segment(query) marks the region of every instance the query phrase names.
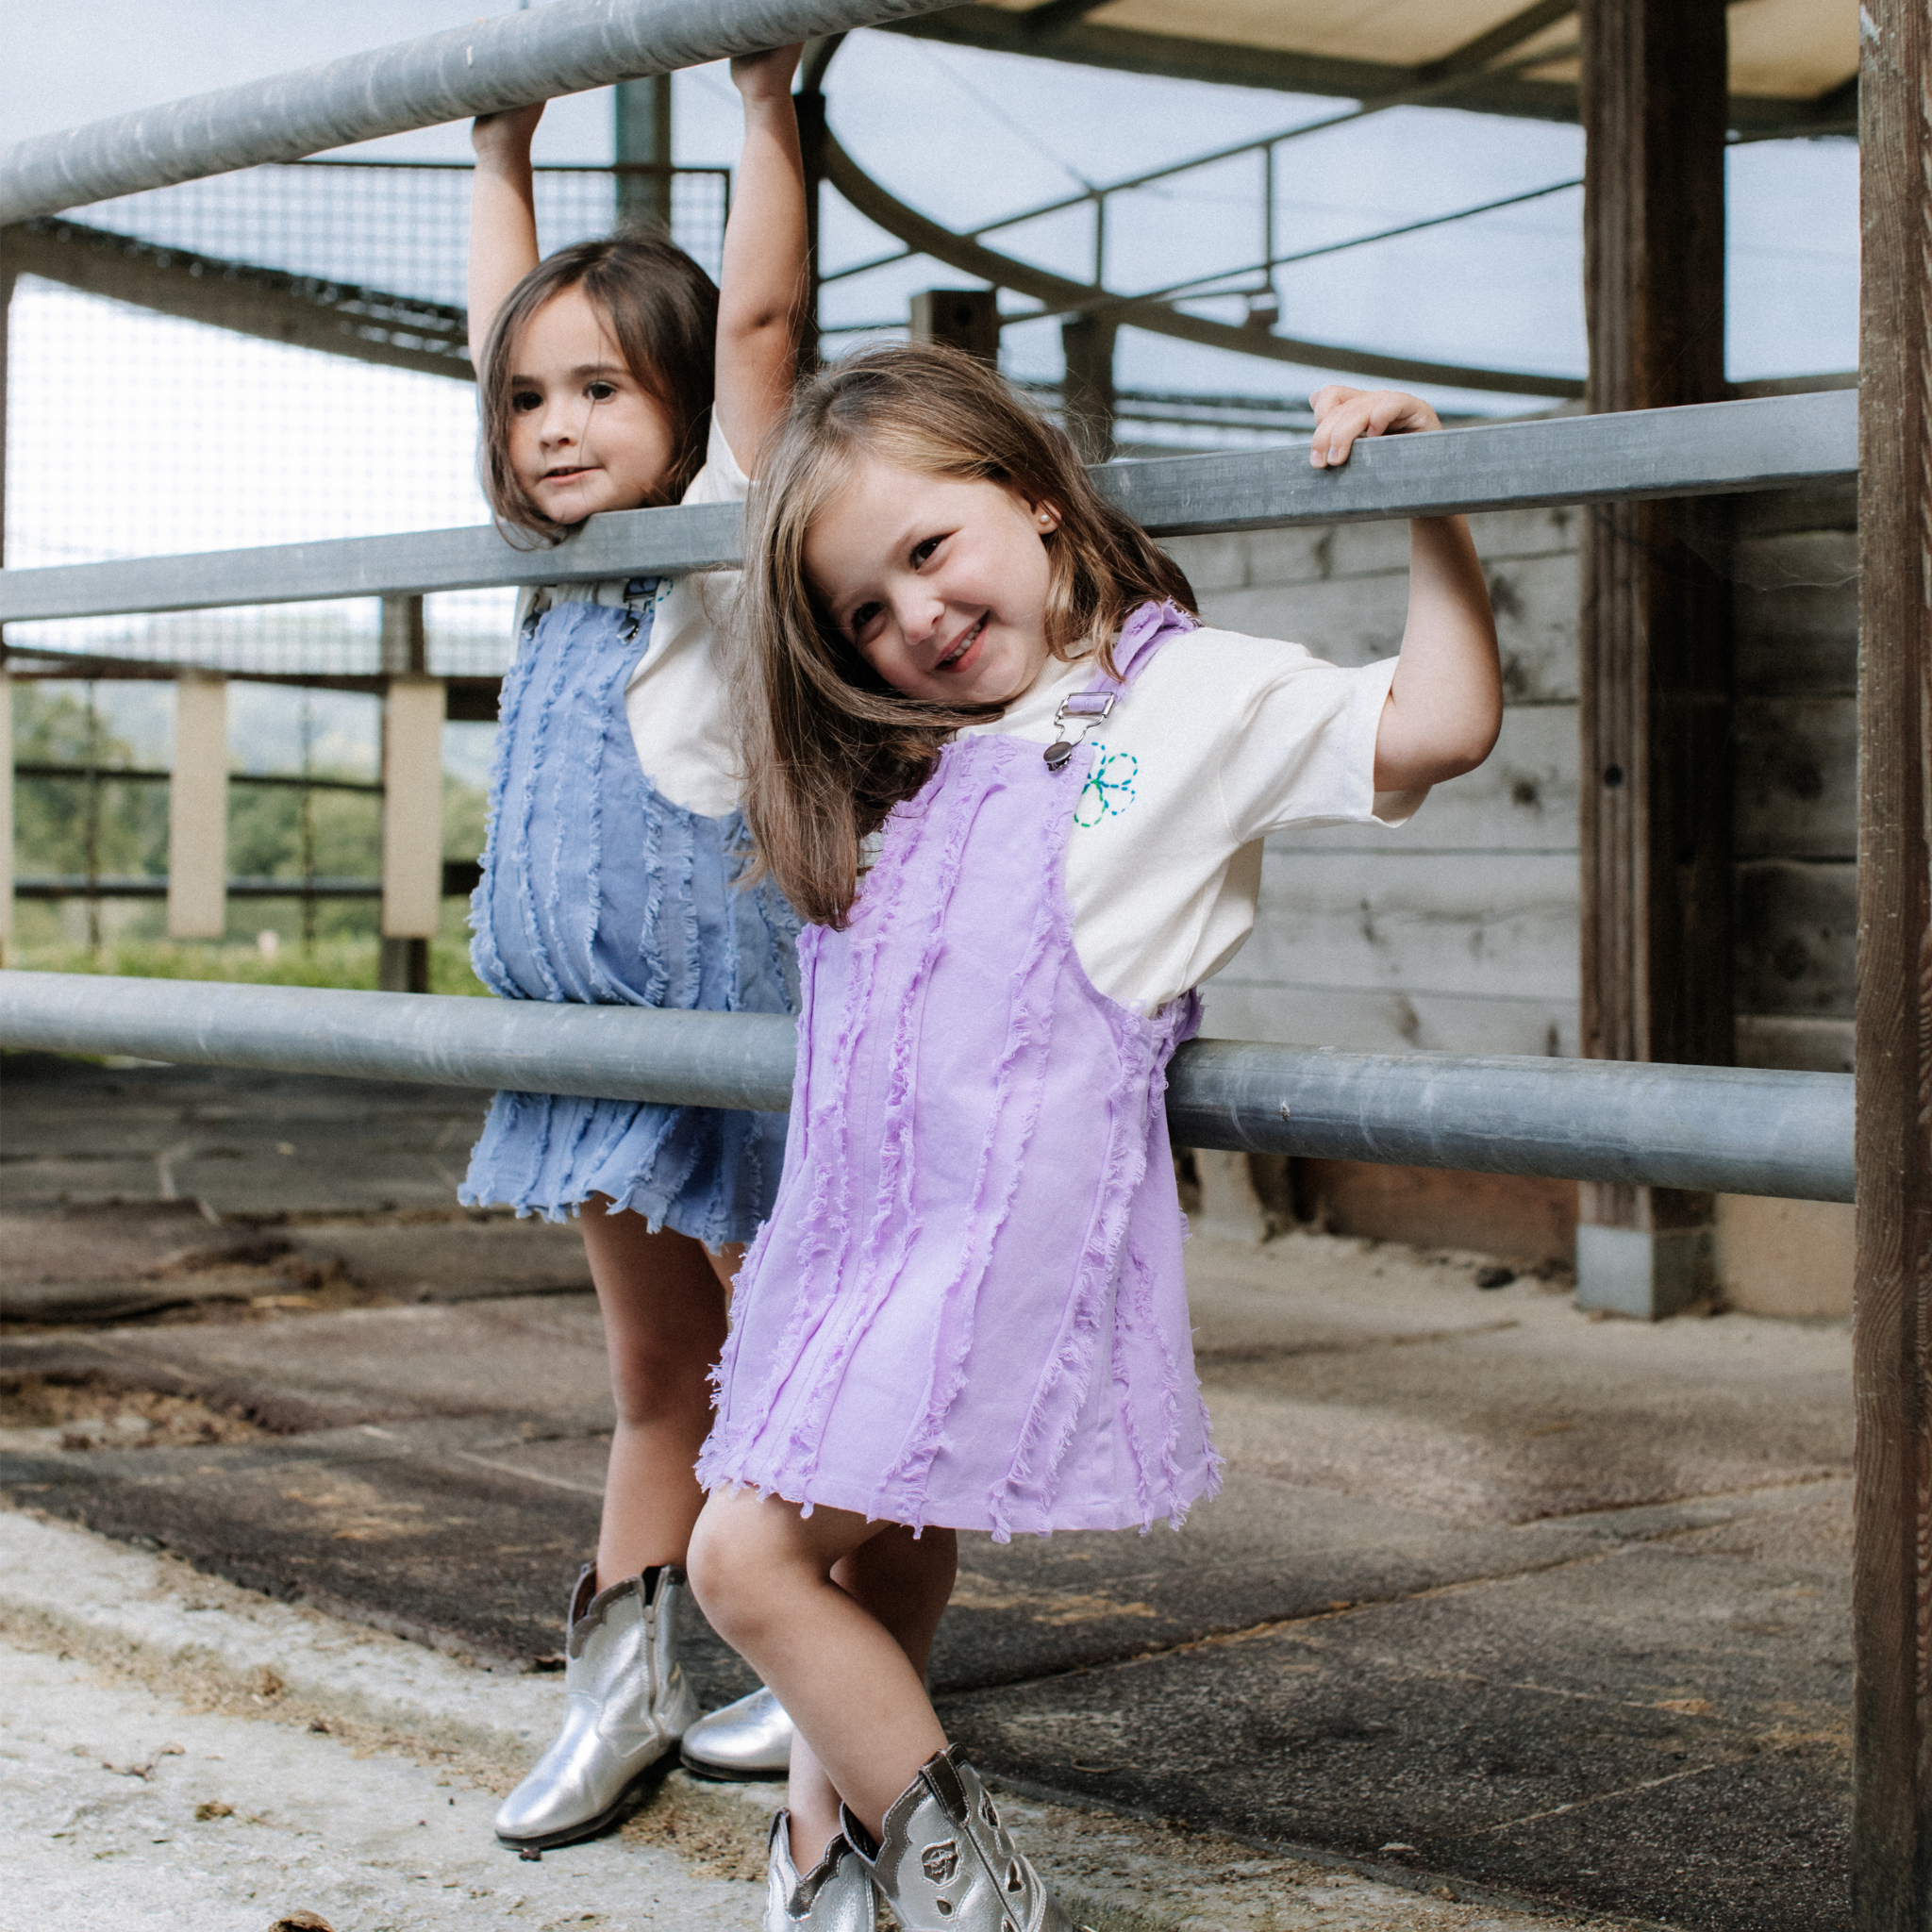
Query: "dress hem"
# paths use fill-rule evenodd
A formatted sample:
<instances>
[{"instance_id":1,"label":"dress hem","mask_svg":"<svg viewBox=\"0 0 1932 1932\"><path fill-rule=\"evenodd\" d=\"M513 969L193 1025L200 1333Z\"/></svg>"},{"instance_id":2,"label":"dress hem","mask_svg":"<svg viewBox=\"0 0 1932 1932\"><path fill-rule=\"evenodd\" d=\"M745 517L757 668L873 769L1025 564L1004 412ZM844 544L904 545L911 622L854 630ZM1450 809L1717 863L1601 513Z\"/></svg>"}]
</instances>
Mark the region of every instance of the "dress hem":
<instances>
[{"instance_id":1,"label":"dress hem","mask_svg":"<svg viewBox=\"0 0 1932 1932\"><path fill-rule=\"evenodd\" d=\"M1056 1533L1136 1529L1146 1536L1160 1520L1178 1532L1194 1504L1213 1498L1222 1489L1219 1456L1200 1472L1199 1484L1183 1498L1150 1507L1146 1512L1122 1510L1114 1499L1095 1500L1087 1510L1043 1524L1008 1519L995 1523L991 1509L944 1509L948 1522L925 1508L912 1522L879 1511L875 1493L862 1495L859 1488L820 1482L761 1481L741 1471L725 1472L713 1457L701 1457L695 1474L707 1494L740 1489L788 1503L808 1515L814 1507L837 1508L873 1522L898 1524L912 1528L916 1536L929 1527L989 1534L996 1543L1010 1541L1013 1535L1030 1535L1044 1539Z\"/></svg>"}]
</instances>

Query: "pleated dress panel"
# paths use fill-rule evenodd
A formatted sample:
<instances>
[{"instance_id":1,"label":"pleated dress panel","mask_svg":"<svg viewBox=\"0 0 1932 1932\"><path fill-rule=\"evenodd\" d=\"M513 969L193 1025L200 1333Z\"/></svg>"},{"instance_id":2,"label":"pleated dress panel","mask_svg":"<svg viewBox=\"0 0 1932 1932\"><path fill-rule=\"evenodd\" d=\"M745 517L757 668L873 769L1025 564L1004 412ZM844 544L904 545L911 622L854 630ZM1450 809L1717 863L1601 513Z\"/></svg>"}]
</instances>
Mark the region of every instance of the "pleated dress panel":
<instances>
[{"instance_id":1,"label":"pleated dress panel","mask_svg":"<svg viewBox=\"0 0 1932 1932\"><path fill-rule=\"evenodd\" d=\"M528 627L504 684L482 875L472 900L473 966L487 986L503 997L590 1004L789 1013L796 1010L795 913L769 883L741 887L751 846L741 813L707 817L665 799L641 769L625 709L625 689L650 641L654 584L633 583L631 607L573 602L553 605ZM558 1221L595 1193L712 1246L749 1240L772 1205L782 1166L784 1115L506 1091L495 1094L459 1197L468 1205L502 1204Z\"/></svg>"},{"instance_id":2,"label":"pleated dress panel","mask_svg":"<svg viewBox=\"0 0 1932 1932\"><path fill-rule=\"evenodd\" d=\"M1099 993L1078 963L1063 881L1065 845L1093 753L1083 745L1061 772L1048 771L1037 743L990 735L949 743L919 796L894 812L846 930L808 925L802 940L801 1054L781 1194L739 1278L714 1432L699 1462L700 1478L909 1524L1013 1532L1141 1526L1179 1516L1219 1481L1193 1365L1181 1258L1183 1230L1162 1105L1171 1053L1199 1024L1192 993L1146 1017Z\"/></svg>"}]
</instances>

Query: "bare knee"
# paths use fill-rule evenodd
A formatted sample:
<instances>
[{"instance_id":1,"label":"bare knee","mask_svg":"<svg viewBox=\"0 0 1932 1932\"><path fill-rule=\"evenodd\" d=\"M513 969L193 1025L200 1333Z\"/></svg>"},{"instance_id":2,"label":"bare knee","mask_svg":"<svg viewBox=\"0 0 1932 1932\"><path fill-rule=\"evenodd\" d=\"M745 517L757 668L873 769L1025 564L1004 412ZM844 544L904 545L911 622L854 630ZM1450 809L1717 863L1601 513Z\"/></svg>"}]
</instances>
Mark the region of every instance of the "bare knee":
<instances>
[{"instance_id":1,"label":"bare knee","mask_svg":"<svg viewBox=\"0 0 1932 1932\"><path fill-rule=\"evenodd\" d=\"M671 1338L656 1336L610 1338L609 1359L613 1398L619 1426L641 1429L672 1417L708 1416L712 1401L708 1376L717 1353L708 1337Z\"/></svg>"},{"instance_id":2,"label":"bare knee","mask_svg":"<svg viewBox=\"0 0 1932 1932\"><path fill-rule=\"evenodd\" d=\"M720 1507L715 1496L703 1510L691 1541L686 1569L690 1585L708 1621L724 1640L743 1654L755 1648L759 1634L772 1613L773 1559L741 1514Z\"/></svg>"}]
</instances>

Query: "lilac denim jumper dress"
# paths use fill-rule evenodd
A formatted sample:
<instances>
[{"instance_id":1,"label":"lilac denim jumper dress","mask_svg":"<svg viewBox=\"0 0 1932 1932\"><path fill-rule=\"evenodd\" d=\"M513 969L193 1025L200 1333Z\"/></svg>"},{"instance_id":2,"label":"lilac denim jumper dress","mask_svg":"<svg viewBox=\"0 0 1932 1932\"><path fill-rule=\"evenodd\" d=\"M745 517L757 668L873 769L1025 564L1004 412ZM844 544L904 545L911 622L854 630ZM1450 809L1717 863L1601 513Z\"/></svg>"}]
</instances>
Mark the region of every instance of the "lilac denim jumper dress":
<instances>
[{"instance_id":1,"label":"lilac denim jumper dress","mask_svg":"<svg viewBox=\"0 0 1932 1932\"><path fill-rule=\"evenodd\" d=\"M893 811L845 931L811 924L802 934L799 1066L778 1199L738 1279L730 1335L718 1371L719 1417L697 1467L705 1487L741 1486L901 1524L1011 1533L1151 1525L1218 1488L1218 1466L1194 1371L1181 1258L1183 1234L1163 1106L1168 1059L1199 1024L1192 992L1145 1017L1098 992L1076 958L1063 876L1066 841L1095 752L1082 742L1051 769L1038 742L977 735L945 744L924 790ZM1191 619L1152 604L1134 613L1116 650L1121 705L1130 704L1132 673Z\"/></svg>"}]
</instances>

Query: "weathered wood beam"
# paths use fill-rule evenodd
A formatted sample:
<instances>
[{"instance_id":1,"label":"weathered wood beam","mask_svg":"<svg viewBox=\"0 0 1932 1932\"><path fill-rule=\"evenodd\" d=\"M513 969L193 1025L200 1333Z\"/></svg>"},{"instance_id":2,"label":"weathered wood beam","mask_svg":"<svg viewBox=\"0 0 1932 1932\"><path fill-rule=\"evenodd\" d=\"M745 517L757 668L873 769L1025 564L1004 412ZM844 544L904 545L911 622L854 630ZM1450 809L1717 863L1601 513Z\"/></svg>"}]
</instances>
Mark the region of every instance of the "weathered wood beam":
<instances>
[{"instance_id":1,"label":"weathered wood beam","mask_svg":"<svg viewBox=\"0 0 1932 1932\"><path fill-rule=\"evenodd\" d=\"M466 380L471 379L464 309L375 290L200 255L49 216L6 228L0 238L9 274L29 274L69 288L270 341Z\"/></svg>"},{"instance_id":2,"label":"weathered wood beam","mask_svg":"<svg viewBox=\"0 0 1932 1932\"><path fill-rule=\"evenodd\" d=\"M1932 625L1924 575L1932 508L1932 285L1927 285L1932 134L1932 25L1924 0L1867 0L1861 18L1861 368L1858 958L1856 1062L1857 1195L1855 1324L1856 1465L1853 1921L1857 1932L1919 1932L1932 1918L1932 1834L1928 1834L1928 1542L1932 1542L1932 1467L1928 1467L1927 1318L1932 1318L1932 876L1928 876L1928 676L1932 676Z\"/></svg>"},{"instance_id":3,"label":"weathered wood beam","mask_svg":"<svg viewBox=\"0 0 1932 1932\"><path fill-rule=\"evenodd\" d=\"M1583 540L1579 638L1582 1048L1589 1058L1726 1065L1735 1056L1731 954L1730 612L1727 586L1694 549L1695 506L1651 503L1592 508ZM1585 0L1580 11L1586 143L1586 306L1590 341L1589 406L1593 412L1652 410L1724 395L1725 24L1723 0ZM1708 1198L1592 1185L1579 1196L1578 1288L1584 1303L1655 1318L1693 1298L1707 1262Z\"/></svg>"},{"instance_id":4,"label":"weathered wood beam","mask_svg":"<svg viewBox=\"0 0 1932 1932\"><path fill-rule=\"evenodd\" d=\"M1438 92L1443 62L1416 65L1310 54L1117 26L1082 18L1062 19L1048 31L1030 26L1031 13L968 3L912 19L882 24L883 30L959 45L1052 58L1104 70L1142 74L1350 100L1391 103L1425 91L1434 104L1499 115L1573 123L1580 118L1578 89L1571 84L1473 66L1459 77L1453 92ZM1842 88L1818 99L1737 95L1727 105L1730 126L1750 133L1834 131L1849 122Z\"/></svg>"}]
</instances>

